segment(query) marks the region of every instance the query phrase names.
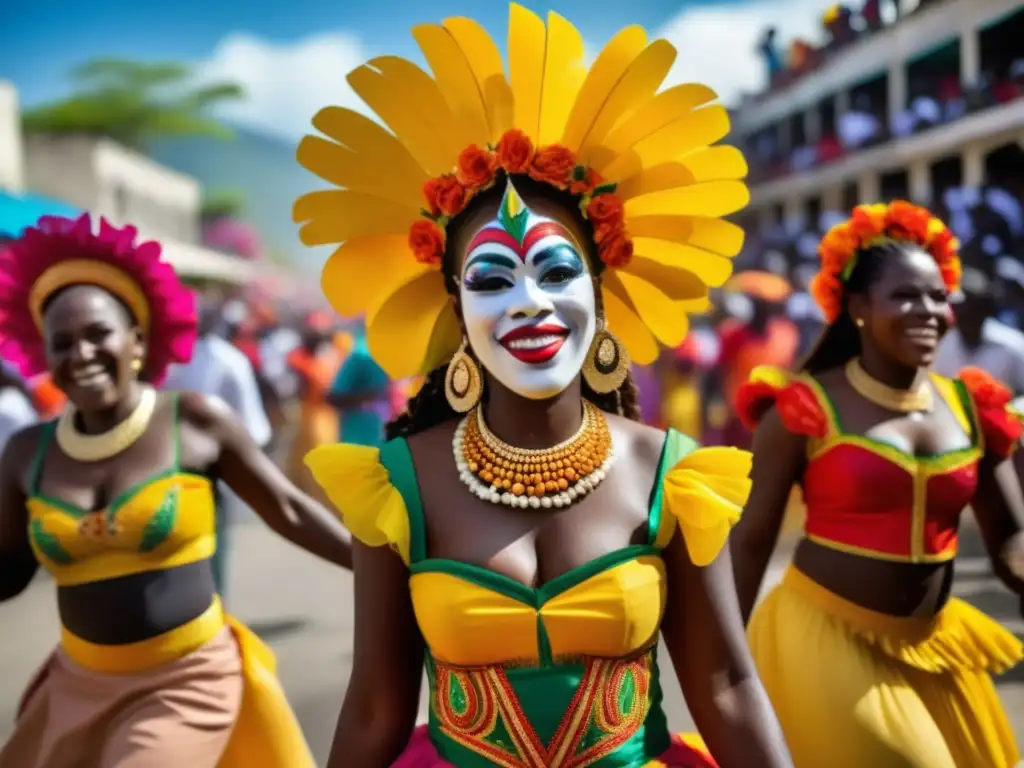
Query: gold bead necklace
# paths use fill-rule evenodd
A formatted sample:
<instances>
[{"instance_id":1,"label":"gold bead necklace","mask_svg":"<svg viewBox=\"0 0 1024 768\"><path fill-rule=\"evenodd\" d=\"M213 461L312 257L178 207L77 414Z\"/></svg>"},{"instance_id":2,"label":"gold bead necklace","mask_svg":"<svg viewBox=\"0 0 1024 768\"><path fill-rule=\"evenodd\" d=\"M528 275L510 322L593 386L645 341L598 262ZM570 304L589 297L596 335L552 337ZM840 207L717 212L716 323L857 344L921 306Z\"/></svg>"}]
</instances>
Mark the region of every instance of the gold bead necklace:
<instances>
[{"instance_id":1,"label":"gold bead necklace","mask_svg":"<svg viewBox=\"0 0 1024 768\"><path fill-rule=\"evenodd\" d=\"M853 358L846 366L845 371L846 377L851 387L856 393L870 402L892 411L905 413L920 412L932 412L934 405L933 392L927 380L923 380L915 389L896 389L882 383L865 371L858 358Z\"/></svg>"},{"instance_id":2,"label":"gold bead necklace","mask_svg":"<svg viewBox=\"0 0 1024 768\"><path fill-rule=\"evenodd\" d=\"M56 440L62 452L74 460L84 462L96 462L110 458L122 452L133 444L146 432L156 408L157 394L153 388L147 386L141 388L139 402L128 417L103 434L90 435L80 432L75 425L76 410L69 404L58 421L56 432Z\"/></svg>"},{"instance_id":3,"label":"gold bead necklace","mask_svg":"<svg viewBox=\"0 0 1024 768\"><path fill-rule=\"evenodd\" d=\"M567 506L594 489L604 478L614 458L610 432L605 415L595 406L585 401L583 420L577 433L565 441L548 449L522 449L505 443L488 429L479 405L460 422L453 440L453 452L460 478L476 496L484 500L521 508L546 508Z\"/></svg>"}]
</instances>

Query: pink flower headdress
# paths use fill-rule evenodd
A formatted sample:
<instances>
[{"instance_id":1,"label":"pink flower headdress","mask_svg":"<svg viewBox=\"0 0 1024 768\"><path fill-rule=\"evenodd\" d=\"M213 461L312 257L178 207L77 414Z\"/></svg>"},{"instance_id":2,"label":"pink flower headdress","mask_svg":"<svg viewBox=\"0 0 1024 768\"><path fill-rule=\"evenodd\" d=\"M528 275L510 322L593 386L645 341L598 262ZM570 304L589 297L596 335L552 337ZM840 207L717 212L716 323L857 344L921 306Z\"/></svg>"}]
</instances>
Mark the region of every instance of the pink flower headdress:
<instances>
[{"instance_id":1,"label":"pink flower headdress","mask_svg":"<svg viewBox=\"0 0 1024 768\"><path fill-rule=\"evenodd\" d=\"M189 361L198 331L194 295L181 284L172 266L161 260L161 246L155 242L135 243L137 230L132 226L114 227L101 217L98 233L94 233L90 215L84 214L78 220L47 215L0 253L0 355L30 377L47 370L42 328L43 308L48 298L67 286L82 284L96 285L115 295L132 311L147 337L148 350L142 376L156 385L163 379L170 364Z\"/></svg>"}]
</instances>

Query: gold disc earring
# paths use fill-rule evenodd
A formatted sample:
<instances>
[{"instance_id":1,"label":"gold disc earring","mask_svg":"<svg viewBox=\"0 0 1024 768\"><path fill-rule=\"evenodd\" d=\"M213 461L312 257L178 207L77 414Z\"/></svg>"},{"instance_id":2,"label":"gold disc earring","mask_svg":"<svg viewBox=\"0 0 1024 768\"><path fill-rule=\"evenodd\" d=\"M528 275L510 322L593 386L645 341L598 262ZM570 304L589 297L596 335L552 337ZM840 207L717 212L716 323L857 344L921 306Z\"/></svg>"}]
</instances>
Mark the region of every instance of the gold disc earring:
<instances>
[{"instance_id":1,"label":"gold disc earring","mask_svg":"<svg viewBox=\"0 0 1024 768\"><path fill-rule=\"evenodd\" d=\"M137 373L141 371L143 367L143 361L137 357L132 363L132 369Z\"/></svg>"},{"instance_id":2,"label":"gold disc earring","mask_svg":"<svg viewBox=\"0 0 1024 768\"><path fill-rule=\"evenodd\" d=\"M467 352L468 342L464 337L462 344L449 363L446 371L445 384L445 394L449 404L457 413L466 413L478 404L481 398L483 389L483 381L479 367L475 360Z\"/></svg>"},{"instance_id":3,"label":"gold disc earring","mask_svg":"<svg viewBox=\"0 0 1024 768\"><path fill-rule=\"evenodd\" d=\"M598 394L606 394L616 390L624 383L630 368L629 354L616 336L606 329L605 322L601 320L585 361L582 371L583 378L591 389Z\"/></svg>"}]
</instances>

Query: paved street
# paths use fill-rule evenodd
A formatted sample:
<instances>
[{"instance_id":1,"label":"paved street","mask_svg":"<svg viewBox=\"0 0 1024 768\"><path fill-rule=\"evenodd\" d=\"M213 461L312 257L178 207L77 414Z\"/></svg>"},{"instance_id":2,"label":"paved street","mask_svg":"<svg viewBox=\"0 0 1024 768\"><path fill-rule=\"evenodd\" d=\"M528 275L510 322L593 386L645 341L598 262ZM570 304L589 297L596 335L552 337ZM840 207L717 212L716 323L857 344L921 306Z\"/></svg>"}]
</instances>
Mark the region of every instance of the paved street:
<instances>
[{"instance_id":1,"label":"paved street","mask_svg":"<svg viewBox=\"0 0 1024 768\"><path fill-rule=\"evenodd\" d=\"M320 760L325 759L351 664L351 577L304 554L276 538L258 522L244 522L237 527L232 590L228 597L229 608L261 634L275 649L283 682ZM24 596L0 607L0 624L3 628L3 654L0 665L0 740L7 735L22 686L58 635L52 583L41 577ZM1016 603L988 575L976 535L967 534L959 569L957 592L1024 636L1024 625L1016 610ZM1000 681L1000 691L1015 721L1018 737L1024 739L1024 668L1017 668ZM672 724L683 730L690 724L680 693L672 680L667 680L667 706ZM773 578L778 578L782 563L773 568Z\"/></svg>"}]
</instances>

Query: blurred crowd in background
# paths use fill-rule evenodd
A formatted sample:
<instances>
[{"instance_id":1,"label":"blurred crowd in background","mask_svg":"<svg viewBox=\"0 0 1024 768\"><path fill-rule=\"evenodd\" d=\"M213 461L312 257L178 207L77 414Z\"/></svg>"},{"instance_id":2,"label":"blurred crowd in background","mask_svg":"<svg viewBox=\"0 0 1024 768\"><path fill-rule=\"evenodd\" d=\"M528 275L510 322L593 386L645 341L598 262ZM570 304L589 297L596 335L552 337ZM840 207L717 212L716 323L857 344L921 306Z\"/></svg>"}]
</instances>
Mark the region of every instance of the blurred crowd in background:
<instances>
[{"instance_id":1,"label":"blurred crowd in background","mask_svg":"<svg viewBox=\"0 0 1024 768\"><path fill-rule=\"evenodd\" d=\"M860 151L944 125L989 108L1024 96L1024 55L1019 42L1024 31L1024 15L1020 15L980 32L980 70L969 86L964 83L959 42L955 39L906 64L906 99L899 99L899 110L892 109L889 81L883 73L851 88L841 109L832 101L823 102L816 112L817 128L809 136L802 114L785 126L785 138L777 125L752 137L748 149L752 181L762 182L832 163ZM831 6L822 17L822 43L817 44L798 38L782 44L784 30L768 27L758 47L770 86L758 94L746 97L747 102L762 100L820 70L850 44L876 34L943 0L920 0L914 4L897 0L865 0L858 9L842 3Z\"/></svg>"}]
</instances>

